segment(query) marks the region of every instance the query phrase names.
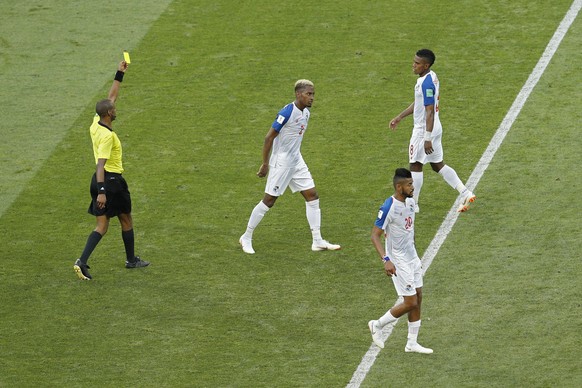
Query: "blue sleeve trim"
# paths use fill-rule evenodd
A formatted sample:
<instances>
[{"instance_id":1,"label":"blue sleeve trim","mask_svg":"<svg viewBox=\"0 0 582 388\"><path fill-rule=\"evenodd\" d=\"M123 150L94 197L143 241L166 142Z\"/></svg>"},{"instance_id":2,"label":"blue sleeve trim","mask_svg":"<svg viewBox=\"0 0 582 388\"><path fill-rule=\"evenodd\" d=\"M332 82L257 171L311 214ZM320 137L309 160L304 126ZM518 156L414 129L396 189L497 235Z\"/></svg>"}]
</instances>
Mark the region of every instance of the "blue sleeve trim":
<instances>
[{"instance_id":1,"label":"blue sleeve trim","mask_svg":"<svg viewBox=\"0 0 582 388\"><path fill-rule=\"evenodd\" d=\"M280 110L275 120L272 125L272 128L276 130L275 131L279 132L288 121L293 111L293 103L290 103Z\"/></svg>"},{"instance_id":2,"label":"blue sleeve trim","mask_svg":"<svg viewBox=\"0 0 582 388\"><path fill-rule=\"evenodd\" d=\"M384 225L388 214L393 203L393 197L389 197L383 204L379 209L377 218L375 222L375 226L381 229L384 229Z\"/></svg>"},{"instance_id":3,"label":"blue sleeve trim","mask_svg":"<svg viewBox=\"0 0 582 388\"><path fill-rule=\"evenodd\" d=\"M422 83L422 89L424 102L424 106L435 105L435 100L436 88L433 81L432 77L429 73L425 79Z\"/></svg>"}]
</instances>

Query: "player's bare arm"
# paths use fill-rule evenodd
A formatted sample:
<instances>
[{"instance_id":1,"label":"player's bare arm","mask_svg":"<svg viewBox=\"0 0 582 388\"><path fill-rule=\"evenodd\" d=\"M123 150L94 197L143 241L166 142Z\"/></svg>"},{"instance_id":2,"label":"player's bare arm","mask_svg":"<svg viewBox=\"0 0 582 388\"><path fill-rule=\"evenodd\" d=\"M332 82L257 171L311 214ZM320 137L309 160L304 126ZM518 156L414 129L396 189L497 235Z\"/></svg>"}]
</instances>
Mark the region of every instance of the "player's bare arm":
<instances>
[{"instance_id":1,"label":"player's bare arm","mask_svg":"<svg viewBox=\"0 0 582 388\"><path fill-rule=\"evenodd\" d=\"M117 80L117 75L116 78L113 82L113 84L110 90L108 95L108 99L113 102L115 102L117 98L121 82L121 81ZM127 69L128 65L125 61L124 61L123 61L119 63L118 67L118 71L124 74Z\"/></svg>"},{"instance_id":2,"label":"player's bare arm","mask_svg":"<svg viewBox=\"0 0 582 388\"><path fill-rule=\"evenodd\" d=\"M432 133L434 125L434 120L435 112L434 105L426 105L425 108L426 125L425 130L425 137L424 148L426 154L430 154L434 151L432 143Z\"/></svg>"},{"instance_id":3,"label":"player's bare arm","mask_svg":"<svg viewBox=\"0 0 582 388\"><path fill-rule=\"evenodd\" d=\"M397 116L390 121L389 126L392 130L395 130L398 124L401 120L407 116L411 115L413 113L414 105L414 101L412 104Z\"/></svg>"},{"instance_id":4,"label":"player's bare arm","mask_svg":"<svg viewBox=\"0 0 582 388\"><path fill-rule=\"evenodd\" d=\"M371 233L371 240L373 244L381 259L383 260L386 255L382 241L382 237L384 233L384 231L376 226L374 226ZM396 276L396 269L394 265L391 261L384 261L384 269L387 276Z\"/></svg>"},{"instance_id":5,"label":"player's bare arm","mask_svg":"<svg viewBox=\"0 0 582 388\"><path fill-rule=\"evenodd\" d=\"M266 176L268 172L269 168L269 160L272 147L274 139L280 134L273 128L270 128L266 136L265 135L264 143L262 151L262 163L258 172L257 171L257 176L261 178Z\"/></svg>"}]
</instances>

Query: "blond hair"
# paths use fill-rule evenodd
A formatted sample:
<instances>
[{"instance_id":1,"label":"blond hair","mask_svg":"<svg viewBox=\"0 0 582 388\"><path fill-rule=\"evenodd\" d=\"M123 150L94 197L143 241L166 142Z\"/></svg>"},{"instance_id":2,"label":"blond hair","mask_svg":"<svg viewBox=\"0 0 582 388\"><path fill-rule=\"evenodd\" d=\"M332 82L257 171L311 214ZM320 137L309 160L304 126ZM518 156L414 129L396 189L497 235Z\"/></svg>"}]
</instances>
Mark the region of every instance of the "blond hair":
<instances>
[{"instance_id":1,"label":"blond hair","mask_svg":"<svg viewBox=\"0 0 582 388\"><path fill-rule=\"evenodd\" d=\"M295 92L299 91L303 91L305 88L310 87L314 87L314 85L312 81L305 79L301 79L295 82Z\"/></svg>"}]
</instances>

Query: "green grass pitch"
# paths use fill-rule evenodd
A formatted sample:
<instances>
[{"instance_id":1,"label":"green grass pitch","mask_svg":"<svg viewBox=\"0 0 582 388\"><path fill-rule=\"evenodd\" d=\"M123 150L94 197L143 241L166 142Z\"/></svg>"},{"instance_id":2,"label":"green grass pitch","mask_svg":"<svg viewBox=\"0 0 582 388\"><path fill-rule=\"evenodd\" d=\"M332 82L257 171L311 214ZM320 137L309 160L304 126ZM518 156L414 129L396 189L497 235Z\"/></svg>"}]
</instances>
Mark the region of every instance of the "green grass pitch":
<instances>
[{"instance_id":1,"label":"green grass pitch","mask_svg":"<svg viewBox=\"0 0 582 388\"><path fill-rule=\"evenodd\" d=\"M441 80L441 118L444 129L445 159L465 182L572 2L568 1L539 2L495 0L486 2L454 1L432 3L344 1L298 2L202 0L104 2L18 2L11 0L0 3L0 70L2 115L0 159L0 387L56 386L345 387L371 343L366 321L382 314L397 298L368 240L378 206L391 192L389 181L395 167L406 166L411 119L403 121L396 132L389 131L387 121L412 102L414 50L431 47L438 57L434 67ZM578 152L582 20L578 17L477 188L478 201L468 213L462 215L426 275L421 341L436 350L430 357L403 353L406 325L399 323L362 384L367 387L393 386L438 387L580 386L581 245ZM125 271L120 229L116 220L90 259L94 281L78 282L71 268L95 222L87 213L89 179L95 167L87 132L96 100L105 97L123 49L131 51L132 61L120 93L115 129L123 143L125 174L133 197L137 253L153 264L144 270ZM278 109L293 99L292 85L300 77L315 81L316 97L302 151L316 182L321 199L323 236L344 246L340 252L312 252L302 196L285 193L254 233L255 256L244 255L237 244L252 209L262 196L264 181L257 178L262 141ZM422 254L457 196L439 176L427 170L416 227L418 252Z\"/></svg>"}]
</instances>

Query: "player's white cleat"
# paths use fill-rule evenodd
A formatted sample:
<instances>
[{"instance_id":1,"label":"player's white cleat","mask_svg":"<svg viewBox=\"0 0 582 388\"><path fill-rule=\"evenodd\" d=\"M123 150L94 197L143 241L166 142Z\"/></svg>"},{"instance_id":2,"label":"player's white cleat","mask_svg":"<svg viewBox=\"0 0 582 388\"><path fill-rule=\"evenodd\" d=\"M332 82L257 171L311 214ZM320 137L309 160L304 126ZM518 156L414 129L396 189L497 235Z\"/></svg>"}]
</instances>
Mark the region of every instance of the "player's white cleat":
<instances>
[{"instance_id":1,"label":"player's white cleat","mask_svg":"<svg viewBox=\"0 0 582 388\"><path fill-rule=\"evenodd\" d=\"M463 198L463 199L461 203L458 208L458 212L465 212L470 209L469 208L470 203L474 202L476 199L476 197L472 192L468 191Z\"/></svg>"},{"instance_id":2,"label":"player's white cleat","mask_svg":"<svg viewBox=\"0 0 582 388\"><path fill-rule=\"evenodd\" d=\"M384 343L382 340L381 336L382 330L379 325L379 322L376 320L372 320L368 322L368 326L370 330L372 337L373 341L379 348L383 349L384 347Z\"/></svg>"},{"instance_id":3,"label":"player's white cleat","mask_svg":"<svg viewBox=\"0 0 582 388\"><path fill-rule=\"evenodd\" d=\"M405 348L405 352L412 352L424 354L432 354L433 350L429 348L426 348L417 343L413 343L415 344L407 344Z\"/></svg>"},{"instance_id":4,"label":"player's white cleat","mask_svg":"<svg viewBox=\"0 0 582 388\"><path fill-rule=\"evenodd\" d=\"M239 242L242 248L243 252L247 253L248 254L255 254L255 252L252 245L252 240L246 239L242 236L241 236L239 240Z\"/></svg>"},{"instance_id":5,"label":"player's white cleat","mask_svg":"<svg viewBox=\"0 0 582 388\"><path fill-rule=\"evenodd\" d=\"M335 250L340 250L341 246L336 244L332 244L327 241L328 240L314 240L312 244L312 251Z\"/></svg>"}]
</instances>

